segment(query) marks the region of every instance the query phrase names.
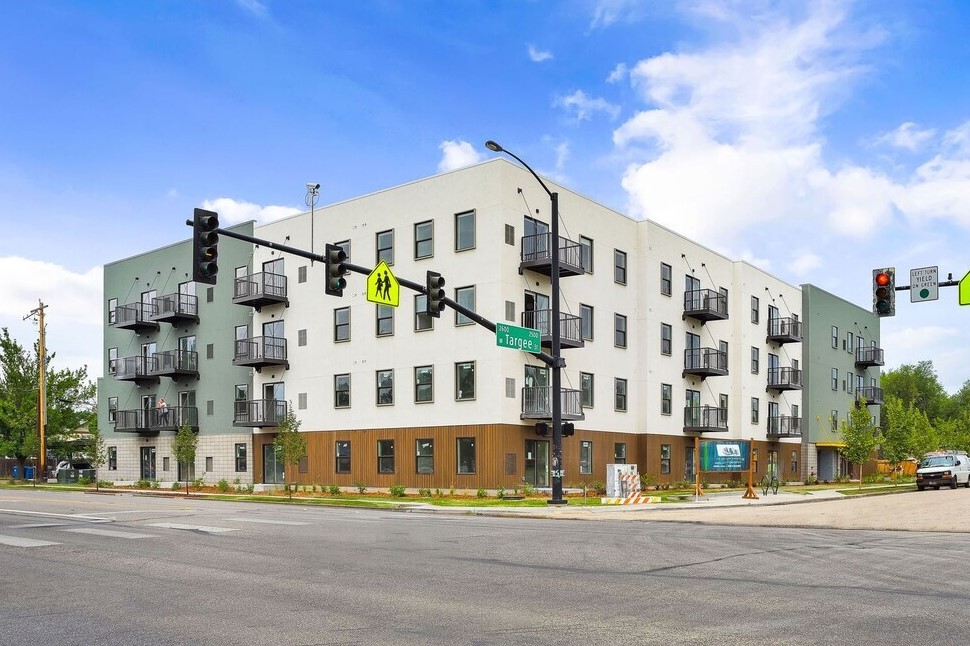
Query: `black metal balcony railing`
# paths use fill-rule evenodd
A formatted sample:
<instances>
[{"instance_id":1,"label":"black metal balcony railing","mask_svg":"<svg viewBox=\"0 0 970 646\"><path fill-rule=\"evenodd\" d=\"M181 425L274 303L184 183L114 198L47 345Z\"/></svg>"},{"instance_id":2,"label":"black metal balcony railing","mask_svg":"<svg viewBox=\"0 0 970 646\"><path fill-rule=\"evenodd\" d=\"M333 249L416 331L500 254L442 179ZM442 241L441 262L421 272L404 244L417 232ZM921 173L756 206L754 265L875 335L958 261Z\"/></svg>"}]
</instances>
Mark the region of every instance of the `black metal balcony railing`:
<instances>
[{"instance_id":1,"label":"black metal balcony railing","mask_svg":"<svg viewBox=\"0 0 970 646\"><path fill-rule=\"evenodd\" d=\"M266 366L280 365L288 368L287 355L287 344L285 338L277 337L262 336L243 339L237 339L234 344L234 352L233 365L253 367L258 370Z\"/></svg>"},{"instance_id":2,"label":"black metal balcony railing","mask_svg":"<svg viewBox=\"0 0 970 646\"><path fill-rule=\"evenodd\" d=\"M714 348L689 348L684 350L684 367L682 376L694 375L703 379L709 376L722 376L728 374L727 353Z\"/></svg>"},{"instance_id":3,"label":"black metal balcony railing","mask_svg":"<svg viewBox=\"0 0 970 646\"><path fill-rule=\"evenodd\" d=\"M688 406L684 408L684 432L724 432L728 430L728 425L727 421L728 413L727 409L708 405L701 406Z\"/></svg>"},{"instance_id":4,"label":"black metal balcony railing","mask_svg":"<svg viewBox=\"0 0 970 646\"><path fill-rule=\"evenodd\" d=\"M195 295L176 293L172 293L153 299L154 312L151 317L155 322L165 322L175 325L191 322L198 323L198 300Z\"/></svg>"},{"instance_id":5,"label":"black metal balcony railing","mask_svg":"<svg viewBox=\"0 0 970 646\"><path fill-rule=\"evenodd\" d=\"M265 399L258 400L240 400L234 402L234 411L233 426L262 427L276 426L285 417L287 410L287 402L283 400Z\"/></svg>"},{"instance_id":6,"label":"black metal balcony railing","mask_svg":"<svg viewBox=\"0 0 970 646\"><path fill-rule=\"evenodd\" d=\"M552 233L541 233L522 237L520 269L529 269L545 275L551 275L552 243ZM559 235L559 276L570 276L581 275L585 273L582 264L582 252L581 245Z\"/></svg>"},{"instance_id":7,"label":"black metal balcony railing","mask_svg":"<svg viewBox=\"0 0 970 646\"><path fill-rule=\"evenodd\" d=\"M800 390L803 384L802 379L802 370L790 367L777 367L768 369L768 379L767 390L785 391L786 390Z\"/></svg>"},{"instance_id":8,"label":"black metal balcony railing","mask_svg":"<svg viewBox=\"0 0 970 646\"><path fill-rule=\"evenodd\" d=\"M253 307L259 310L263 305L288 304L287 293L287 279L285 275L263 272L259 272L245 276L235 278L234 282L233 303Z\"/></svg>"},{"instance_id":9,"label":"black metal balcony railing","mask_svg":"<svg viewBox=\"0 0 970 646\"><path fill-rule=\"evenodd\" d=\"M149 303L137 302L116 307L115 310L114 322L110 326L118 328L132 330L137 332L149 330L158 330L160 326L157 321L153 320L155 312L155 307L154 303Z\"/></svg>"},{"instance_id":10,"label":"black metal balcony railing","mask_svg":"<svg viewBox=\"0 0 970 646\"><path fill-rule=\"evenodd\" d=\"M178 350L170 350L155 353L148 362L149 374L156 376L163 376L175 379L181 377L199 377L198 360L198 353L194 351Z\"/></svg>"},{"instance_id":11,"label":"black metal balcony railing","mask_svg":"<svg viewBox=\"0 0 970 646\"><path fill-rule=\"evenodd\" d=\"M865 399L867 405L880 405L884 403L883 392L883 388L872 386L864 386L856 390L857 400L858 401Z\"/></svg>"},{"instance_id":12,"label":"black metal balcony railing","mask_svg":"<svg viewBox=\"0 0 970 646\"><path fill-rule=\"evenodd\" d=\"M802 342L802 326L801 321L793 317L780 317L768 319L767 341L782 344L792 342Z\"/></svg>"},{"instance_id":13,"label":"black metal balcony railing","mask_svg":"<svg viewBox=\"0 0 970 646\"><path fill-rule=\"evenodd\" d=\"M198 408L194 406L170 406L163 411L156 408L146 409L120 410L115 412L115 431L154 434L164 431L176 431L184 424L194 431L198 431Z\"/></svg>"},{"instance_id":14,"label":"black metal balcony railing","mask_svg":"<svg viewBox=\"0 0 970 646\"><path fill-rule=\"evenodd\" d=\"M801 420L799 417L787 416L773 416L768 418L768 423L767 436L776 438L789 437L800 437L802 434L800 426Z\"/></svg>"},{"instance_id":15,"label":"black metal balcony railing","mask_svg":"<svg viewBox=\"0 0 970 646\"><path fill-rule=\"evenodd\" d=\"M698 320L702 323L713 320L724 320L728 318L728 300L726 295L718 291L707 289L684 291L684 318L690 317Z\"/></svg>"},{"instance_id":16,"label":"black metal balcony railing","mask_svg":"<svg viewBox=\"0 0 970 646\"><path fill-rule=\"evenodd\" d=\"M861 368L866 368L874 366L883 366L885 362L884 359L884 350L878 347L864 346L860 346L856 348L855 359L855 366Z\"/></svg>"},{"instance_id":17,"label":"black metal balcony railing","mask_svg":"<svg viewBox=\"0 0 970 646\"><path fill-rule=\"evenodd\" d=\"M523 327L538 329L541 334L541 344L545 347L552 347L552 309L546 309L521 312L521 323ZM582 335L582 321L580 317L560 312L560 343L562 348L579 348L584 346Z\"/></svg>"},{"instance_id":18,"label":"black metal balcony railing","mask_svg":"<svg viewBox=\"0 0 970 646\"><path fill-rule=\"evenodd\" d=\"M522 387L522 408L520 419L552 420L552 386L543 386L541 387ZM574 420L584 420L585 416L582 409L582 394L581 390L561 389L561 402L562 410L561 419L565 421Z\"/></svg>"},{"instance_id":19,"label":"black metal balcony railing","mask_svg":"<svg viewBox=\"0 0 970 646\"><path fill-rule=\"evenodd\" d=\"M131 381L139 384L148 383L157 383L159 379L158 375L151 373L149 369L151 362L148 357L140 356L135 356L116 359L114 364L115 368L114 377L120 381Z\"/></svg>"}]
</instances>

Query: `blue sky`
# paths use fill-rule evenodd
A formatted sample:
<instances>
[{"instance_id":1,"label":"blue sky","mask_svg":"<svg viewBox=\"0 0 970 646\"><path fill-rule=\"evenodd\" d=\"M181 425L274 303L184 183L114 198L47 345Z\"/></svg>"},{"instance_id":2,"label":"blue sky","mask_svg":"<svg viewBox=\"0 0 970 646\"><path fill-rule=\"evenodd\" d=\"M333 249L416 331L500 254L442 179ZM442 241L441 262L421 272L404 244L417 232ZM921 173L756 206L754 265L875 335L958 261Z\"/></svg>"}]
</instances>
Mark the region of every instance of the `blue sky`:
<instances>
[{"instance_id":1,"label":"blue sky","mask_svg":"<svg viewBox=\"0 0 970 646\"><path fill-rule=\"evenodd\" d=\"M227 222L278 217L304 209L305 182L320 182L323 205L487 159L484 140L494 138L541 172L609 207L667 225L733 258L748 260L793 284L810 282L868 308L873 267L894 265L901 285L912 268L936 265L959 280L970 268L970 52L970 4L959 0L840 2L658 2L627 0L383 1L340 2L253 0L66 2L4 2L0 31L0 320L24 345L36 338L36 327L21 319L42 299L48 304L48 337L60 367L87 364L93 376L101 375L101 265L188 237L184 221L194 206L213 206ZM911 304L905 291L897 295L897 316L882 321L888 368L931 358L947 390L956 391L970 376L970 307L958 307L956 288L944 288L938 302Z\"/></svg>"}]
</instances>

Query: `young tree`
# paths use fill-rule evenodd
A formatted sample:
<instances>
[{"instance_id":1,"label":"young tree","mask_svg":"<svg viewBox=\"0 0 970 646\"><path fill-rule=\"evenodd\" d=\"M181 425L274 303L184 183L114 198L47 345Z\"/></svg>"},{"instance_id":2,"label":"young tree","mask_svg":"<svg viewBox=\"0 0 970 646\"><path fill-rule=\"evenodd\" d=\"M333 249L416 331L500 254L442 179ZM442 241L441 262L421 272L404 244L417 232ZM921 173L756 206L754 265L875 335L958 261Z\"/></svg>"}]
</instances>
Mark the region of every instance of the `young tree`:
<instances>
[{"instance_id":1,"label":"young tree","mask_svg":"<svg viewBox=\"0 0 970 646\"><path fill-rule=\"evenodd\" d=\"M307 456L307 449L306 438L298 431L301 423L293 413L292 406L288 405L286 414L278 425L274 445L277 458L283 461L284 465L296 466L299 462ZM292 498L292 489L287 486L289 497Z\"/></svg>"},{"instance_id":2,"label":"young tree","mask_svg":"<svg viewBox=\"0 0 970 646\"><path fill-rule=\"evenodd\" d=\"M913 450L915 457L921 458L927 452L938 450L941 446L941 442L938 434L936 430L931 424L925 413L914 406L910 408L910 418L912 426L911 431L911 439Z\"/></svg>"},{"instance_id":3,"label":"young tree","mask_svg":"<svg viewBox=\"0 0 970 646\"><path fill-rule=\"evenodd\" d=\"M849 410L848 420L842 420L841 429L843 446L842 453L848 461L859 464L859 481L861 489L863 464L868 460L880 442L880 436L878 430L873 423L873 418L867 407L865 398L861 398L858 405Z\"/></svg>"},{"instance_id":4,"label":"young tree","mask_svg":"<svg viewBox=\"0 0 970 646\"><path fill-rule=\"evenodd\" d=\"M99 469L107 460L107 448L106 441L98 426L97 427L96 417L88 429L90 435L86 453L88 461L93 467L95 471L95 479L96 491L99 490L99 484L100 478Z\"/></svg>"},{"instance_id":5,"label":"young tree","mask_svg":"<svg viewBox=\"0 0 970 646\"><path fill-rule=\"evenodd\" d=\"M194 465L196 457L198 438L188 425L183 424L179 429L173 443L172 449L178 463L182 465L184 476L185 474L186 494L190 495L189 487L190 465Z\"/></svg>"}]
</instances>

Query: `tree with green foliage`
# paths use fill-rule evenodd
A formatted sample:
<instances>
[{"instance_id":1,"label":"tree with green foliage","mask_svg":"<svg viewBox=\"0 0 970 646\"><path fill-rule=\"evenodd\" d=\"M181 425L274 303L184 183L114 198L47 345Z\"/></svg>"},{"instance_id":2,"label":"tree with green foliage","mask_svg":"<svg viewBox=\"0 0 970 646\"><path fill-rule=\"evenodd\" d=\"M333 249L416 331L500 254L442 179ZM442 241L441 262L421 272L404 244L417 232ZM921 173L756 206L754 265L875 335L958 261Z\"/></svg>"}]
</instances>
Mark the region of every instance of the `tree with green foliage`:
<instances>
[{"instance_id":1,"label":"tree with green foliage","mask_svg":"<svg viewBox=\"0 0 970 646\"><path fill-rule=\"evenodd\" d=\"M911 409L910 419L912 426L911 430L912 440L911 438L914 456L920 458L927 452L938 450L941 446L940 439L936 430L930 422L925 413L914 406Z\"/></svg>"},{"instance_id":2,"label":"tree with green foliage","mask_svg":"<svg viewBox=\"0 0 970 646\"><path fill-rule=\"evenodd\" d=\"M860 398L858 405L850 409L848 419L841 421L841 433L843 446L841 451L846 459L859 465L859 481L861 489L863 465L871 456L879 444L881 439L878 428L874 424L872 415L868 409L865 398Z\"/></svg>"},{"instance_id":3,"label":"tree with green foliage","mask_svg":"<svg viewBox=\"0 0 970 646\"><path fill-rule=\"evenodd\" d=\"M177 462L182 465L183 473L185 476L186 494L190 496L189 484L192 471L189 467L195 463L198 440L197 436L188 425L183 424L179 429L173 442L172 450Z\"/></svg>"},{"instance_id":4,"label":"tree with green foliage","mask_svg":"<svg viewBox=\"0 0 970 646\"><path fill-rule=\"evenodd\" d=\"M941 384L931 361L919 361L916 365L903 365L896 369L884 372L879 379L885 397L894 396L902 400L906 408L911 404L924 413L931 422L945 415L949 406L949 397Z\"/></svg>"},{"instance_id":5,"label":"tree with green foliage","mask_svg":"<svg viewBox=\"0 0 970 646\"><path fill-rule=\"evenodd\" d=\"M301 423L293 413L292 406L288 404L286 413L277 426L277 432L274 442L274 447L277 458L287 465L294 467L307 456L307 447L306 438L298 431ZM287 484L288 495L292 498L292 488Z\"/></svg>"},{"instance_id":6,"label":"tree with green foliage","mask_svg":"<svg viewBox=\"0 0 970 646\"><path fill-rule=\"evenodd\" d=\"M893 469L893 479L895 479L899 465L913 454L912 427L912 409L907 409L900 398L893 396L886 398L882 419L883 425L881 451L883 457L889 462Z\"/></svg>"}]
</instances>

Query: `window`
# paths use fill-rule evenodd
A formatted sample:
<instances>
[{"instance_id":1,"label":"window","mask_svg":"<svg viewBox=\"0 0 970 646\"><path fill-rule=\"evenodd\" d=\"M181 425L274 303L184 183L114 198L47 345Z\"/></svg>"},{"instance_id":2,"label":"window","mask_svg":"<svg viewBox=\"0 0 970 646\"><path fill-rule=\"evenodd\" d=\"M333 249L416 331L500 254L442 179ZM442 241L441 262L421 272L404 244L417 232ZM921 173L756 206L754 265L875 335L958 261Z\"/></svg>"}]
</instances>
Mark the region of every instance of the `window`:
<instances>
[{"instance_id":1,"label":"window","mask_svg":"<svg viewBox=\"0 0 970 646\"><path fill-rule=\"evenodd\" d=\"M351 383L351 379L349 374L339 374L334 376L334 402L335 408L349 408L351 404L351 395L350 391Z\"/></svg>"},{"instance_id":2,"label":"window","mask_svg":"<svg viewBox=\"0 0 970 646\"><path fill-rule=\"evenodd\" d=\"M661 444L660 451L660 474L670 474L671 462L671 444Z\"/></svg>"},{"instance_id":3,"label":"window","mask_svg":"<svg viewBox=\"0 0 970 646\"><path fill-rule=\"evenodd\" d=\"M580 474L585 475L592 474L592 452L593 446L591 441L580 441Z\"/></svg>"},{"instance_id":4,"label":"window","mask_svg":"<svg viewBox=\"0 0 970 646\"><path fill-rule=\"evenodd\" d=\"M433 256L433 224L432 220L414 224L414 255L415 259L429 258Z\"/></svg>"},{"instance_id":5,"label":"window","mask_svg":"<svg viewBox=\"0 0 970 646\"><path fill-rule=\"evenodd\" d=\"M108 458L108 470L117 470L117 446L110 446L107 448Z\"/></svg>"},{"instance_id":6,"label":"window","mask_svg":"<svg viewBox=\"0 0 970 646\"><path fill-rule=\"evenodd\" d=\"M580 254L581 266L587 274L593 274L593 240L583 236L579 236Z\"/></svg>"},{"instance_id":7,"label":"window","mask_svg":"<svg viewBox=\"0 0 970 646\"><path fill-rule=\"evenodd\" d=\"M719 420L726 428L727 422L727 417L729 406L729 395L721 393L719 396Z\"/></svg>"},{"instance_id":8,"label":"window","mask_svg":"<svg viewBox=\"0 0 970 646\"><path fill-rule=\"evenodd\" d=\"M581 404L583 408L592 408L594 404L594 375L590 373L580 372L581 396Z\"/></svg>"},{"instance_id":9,"label":"window","mask_svg":"<svg viewBox=\"0 0 970 646\"><path fill-rule=\"evenodd\" d=\"M394 328L393 319L394 308L386 305L376 304L376 337L393 335Z\"/></svg>"},{"instance_id":10,"label":"window","mask_svg":"<svg viewBox=\"0 0 970 646\"><path fill-rule=\"evenodd\" d=\"M751 423L755 425L759 424L760 408L760 400L756 397L751 397Z\"/></svg>"},{"instance_id":11,"label":"window","mask_svg":"<svg viewBox=\"0 0 970 646\"><path fill-rule=\"evenodd\" d=\"M627 460L627 447L626 443L614 443L614 464L626 464Z\"/></svg>"},{"instance_id":12,"label":"window","mask_svg":"<svg viewBox=\"0 0 970 646\"><path fill-rule=\"evenodd\" d=\"M302 347L307 345L307 329L299 329L298 332L298 346Z\"/></svg>"},{"instance_id":13,"label":"window","mask_svg":"<svg viewBox=\"0 0 970 646\"><path fill-rule=\"evenodd\" d=\"M434 473L434 440L430 438L425 439L420 439L416 440L416 473L421 474L430 474Z\"/></svg>"},{"instance_id":14,"label":"window","mask_svg":"<svg viewBox=\"0 0 970 646\"><path fill-rule=\"evenodd\" d=\"M394 230L388 230L376 233L376 259L378 265L383 259L389 266L394 264Z\"/></svg>"},{"instance_id":15,"label":"window","mask_svg":"<svg viewBox=\"0 0 970 646\"><path fill-rule=\"evenodd\" d=\"M118 347L108 348L108 374L112 375L116 373L116 368L118 357Z\"/></svg>"},{"instance_id":16,"label":"window","mask_svg":"<svg viewBox=\"0 0 970 646\"><path fill-rule=\"evenodd\" d=\"M108 397L108 423L115 423L117 414L118 404L118 397Z\"/></svg>"},{"instance_id":17,"label":"window","mask_svg":"<svg viewBox=\"0 0 970 646\"><path fill-rule=\"evenodd\" d=\"M307 283L307 265L302 265L298 267L298 283Z\"/></svg>"},{"instance_id":18,"label":"window","mask_svg":"<svg viewBox=\"0 0 970 646\"><path fill-rule=\"evenodd\" d=\"M615 330L614 337L614 344L616 347L625 348L627 344L627 319L625 315L615 314L614 317Z\"/></svg>"},{"instance_id":19,"label":"window","mask_svg":"<svg viewBox=\"0 0 970 646\"><path fill-rule=\"evenodd\" d=\"M838 368L831 368L831 389L836 392L839 388L838 381Z\"/></svg>"},{"instance_id":20,"label":"window","mask_svg":"<svg viewBox=\"0 0 970 646\"><path fill-rule=\"evenodd\" d=\"M117 312L118 302L117 298L113 298L108 300L107 305L107 319L109 325L116 323L116 318Z\"/></svg>"},{"instance_id":21,"label":"window","mask_svg":"<svg viewBox=\"0 0 970 646\"><path fill-rule=\"evenodd\" d=\"M751 349L751 374L758 374L760 369L760 348L752 346Z\"/></svg>"},{"instance_id":22,"label":"window","mask_svg":"<svg viewBox=\"0 0 970 646\"><path fill-rule=\"evenodd\" d=\"M837 349L838 347L838 327L833 325L831 328L832 340L831 338L832 348Z\"/></svg>"},{"instance_id":23,"label":"window","mask_svg":"<svg viewBox=\"0 0 970 646\"><path fill-rule=\"evenodd\" d=\"M415 403L433 402L433 366L421 366L414 369L415 381Z\"/></svg>"},{"instance_id":24,"label":"window","mask_svg":"<svg viewBox=\"0 0 970 646\"><path fill-rule=\"evenodd\" d=\"M593 340L593 334L594 330L593 323L593 307L585 304L580 304L581 334L583 340Z\"/></svg>"},{"instance_id":25,"label":"window","mask_svg":"<svg viewBox=\"0 0 970 646\"><path fill-rule=\"evenodd\" d=\"M846 349L849 354L853 353L854 349L854 338L853 333L847 331L846 344Z\"/></svg>"},{"instance_id":26,"label":"window","mask_svg":"<svg viewBox=\"0 0 970 646\"><path fill-rule=\"evenodd\" d=\"M334 310L334 342L344 342L350 340L350 307L338 308Z\"/></svg>"},{"instance_id":27,"label":"window","mask_svg":"<svg viewBox=\"0 0 970 646\"><path fill-rule=\"evenodd\" d=\"M729 349L729 345L727 341L720 340L719 343L719 350L721 357L723 357L724 364L725 368L728 364Z\"/></svg>"},{"instance_id":28,"label":"window","mask_svg":"<svg viewBox=\"0 0 970 646\"><path fill-rule=\"evenodd\" d=\"M247 472L247 445L244 443L235 443L235 472Z\"/></svg>"},{"instance_id":29,"label":"window","mask_svg":"<svg viewBox=\"0 0 970 646\"><path fill-rule=\"evenodd\" d=\"M386 370L380 370L376 372L376 385L377 391L376 400L378 406L382 406L393 405L393 379L394 371L390 369Z\"/></svg>"},{"instance_id":30,"label":"window","mask_svg":"<svg viewBox=\"0 0 970 646\"><path fill-rule=\"evenodd\" d=\"M759 323L760 313L760 303L758 297L752 296L751 299L751 322L756 324Z\"/></svg>"},{"instance_id":31,"label":"window","mask_svg":"<svg viewBox=\"0 0 970 646\"><path fill-rule=\"evenodd\" d=\"M465 400L471 400L475 399L475 361L468 362L455 363L455 399L460 401Z\"/></svg>"},{"instance_id":32,"label":"window","mask_svg":"<svg viewBox=\"0 0 970 646\"><path fill-rule=\"evenodd\" d=\"M661 323L661 354L669 356L672 354L672 326L669 324Z\"/></svg>"},{"instance_id":33,"label":"window","mask_svg":"<svg viewBox=\"0 0 970 646\"><path fill-rule=\"evenodd\" d=\"M455 215L455 251L462 251L472 249L476 246L475 223L475 211L469 211L467 212L459 213Z\"/></svg>"},{"instance_id":34,"label":"window","mask_svg":"<svg viewBox=\"0 0 970 646\"><path fill-rule=\"evenodd\" d=\"M620 411L627 411L627 379L615 378L615 410Z\"/></svg>"},{"instance_id":35,"label":"window","mask_svg":"<svg viewBox=\"0 0 970 646\"><path fill-rule=\"evenodd\" d=\"M475 286L455 288L455 301L459 304L471 311L475 311ZM460 313L456 309L455 316L455 325L458 326L474 324L472 319Z\"/></svg>"},{"instance_id":36,"label":"window","mask_svg":"<svg viewBox=\"0 0 970 646\"><path fill-rule=\"evenodd\" d=\"M663 383L661 385L661 413L664 415L672 415L672 385Z\"/></svg>"},{"instance_id":37,"label":"window","mask_svg":"<svg viewBox=\"0 0 970 646\"><path fill-rule=\"evenodd\" d=\"M383 474L391 474L395 472L394 455L394 440L377 440L378 473Z\"/></svg>"},{"instance_id":38,"label":"window","mask_svg":"<svg viewBox=\"0 0 970 646\"><path fill-rule=\"evenodd\" d=\"M457 460L457 474L476 474L476 451L475 438L465 437L463 438L457 438L457 450L456 454Z\"/></svg>"},{"instance_id":39,"label":"window","mask_svg":"<svg viewBox=\"0 0 970 646\"><path fill-rule=\"evenodd\" d=\"M427 315L427 297L423 294L417 294L414 298L415 315L414 324L414 331L421 331L433 329L433 317Z\"/></svg>"},{"instance_id":40,"label":"window","mask_svg":"<svg viewBox=\"0 0 970 646\"><path fill-rule=\"evenodd\" d=\"M660 290L662 295L670 296L672 293L672 267L665 263L661 263L660 268Z\"/></svg>"},{"instance_id":41,"label":"window","mask_svg":"<svg viewBox=\"0 0 970 646\"><path fill-rule=\"evenodd\" d=\"M794 450L791 453L790 471L793 475L798 473L798 452Z\"/></svg>"},{"instance_id":42,"label":"window","mask_svg":"<svg viewBox=\"0 0 970 646\"><path fill-rule=\"evenodd\" d=\"M619 284L625 285L627 282L627 253L618 250L614 250L614 260L615 264L614 275L614 281Z\"/></svg>"},{"instance_id":43,"label":"window","mask_svg":"<svg viewBox=\"0 0 970 646\"><path fill-rule=\"evenodd\" d=\"M854 393L853 392L853 388L855 379L855 375L851 372L847 372L845 383L846 385L846 392L850 394Z\"/></svg>"},{"instance_id":44,"label":"window","mask_svg":"<svg viewBox=\"0 0 970 646\"><path fill-rule=\"evenodd\" d=\"M351 473L351 445L350 441L337 441L335 445L335 467L336 473Z\"/></svg>"}]
</instances>

